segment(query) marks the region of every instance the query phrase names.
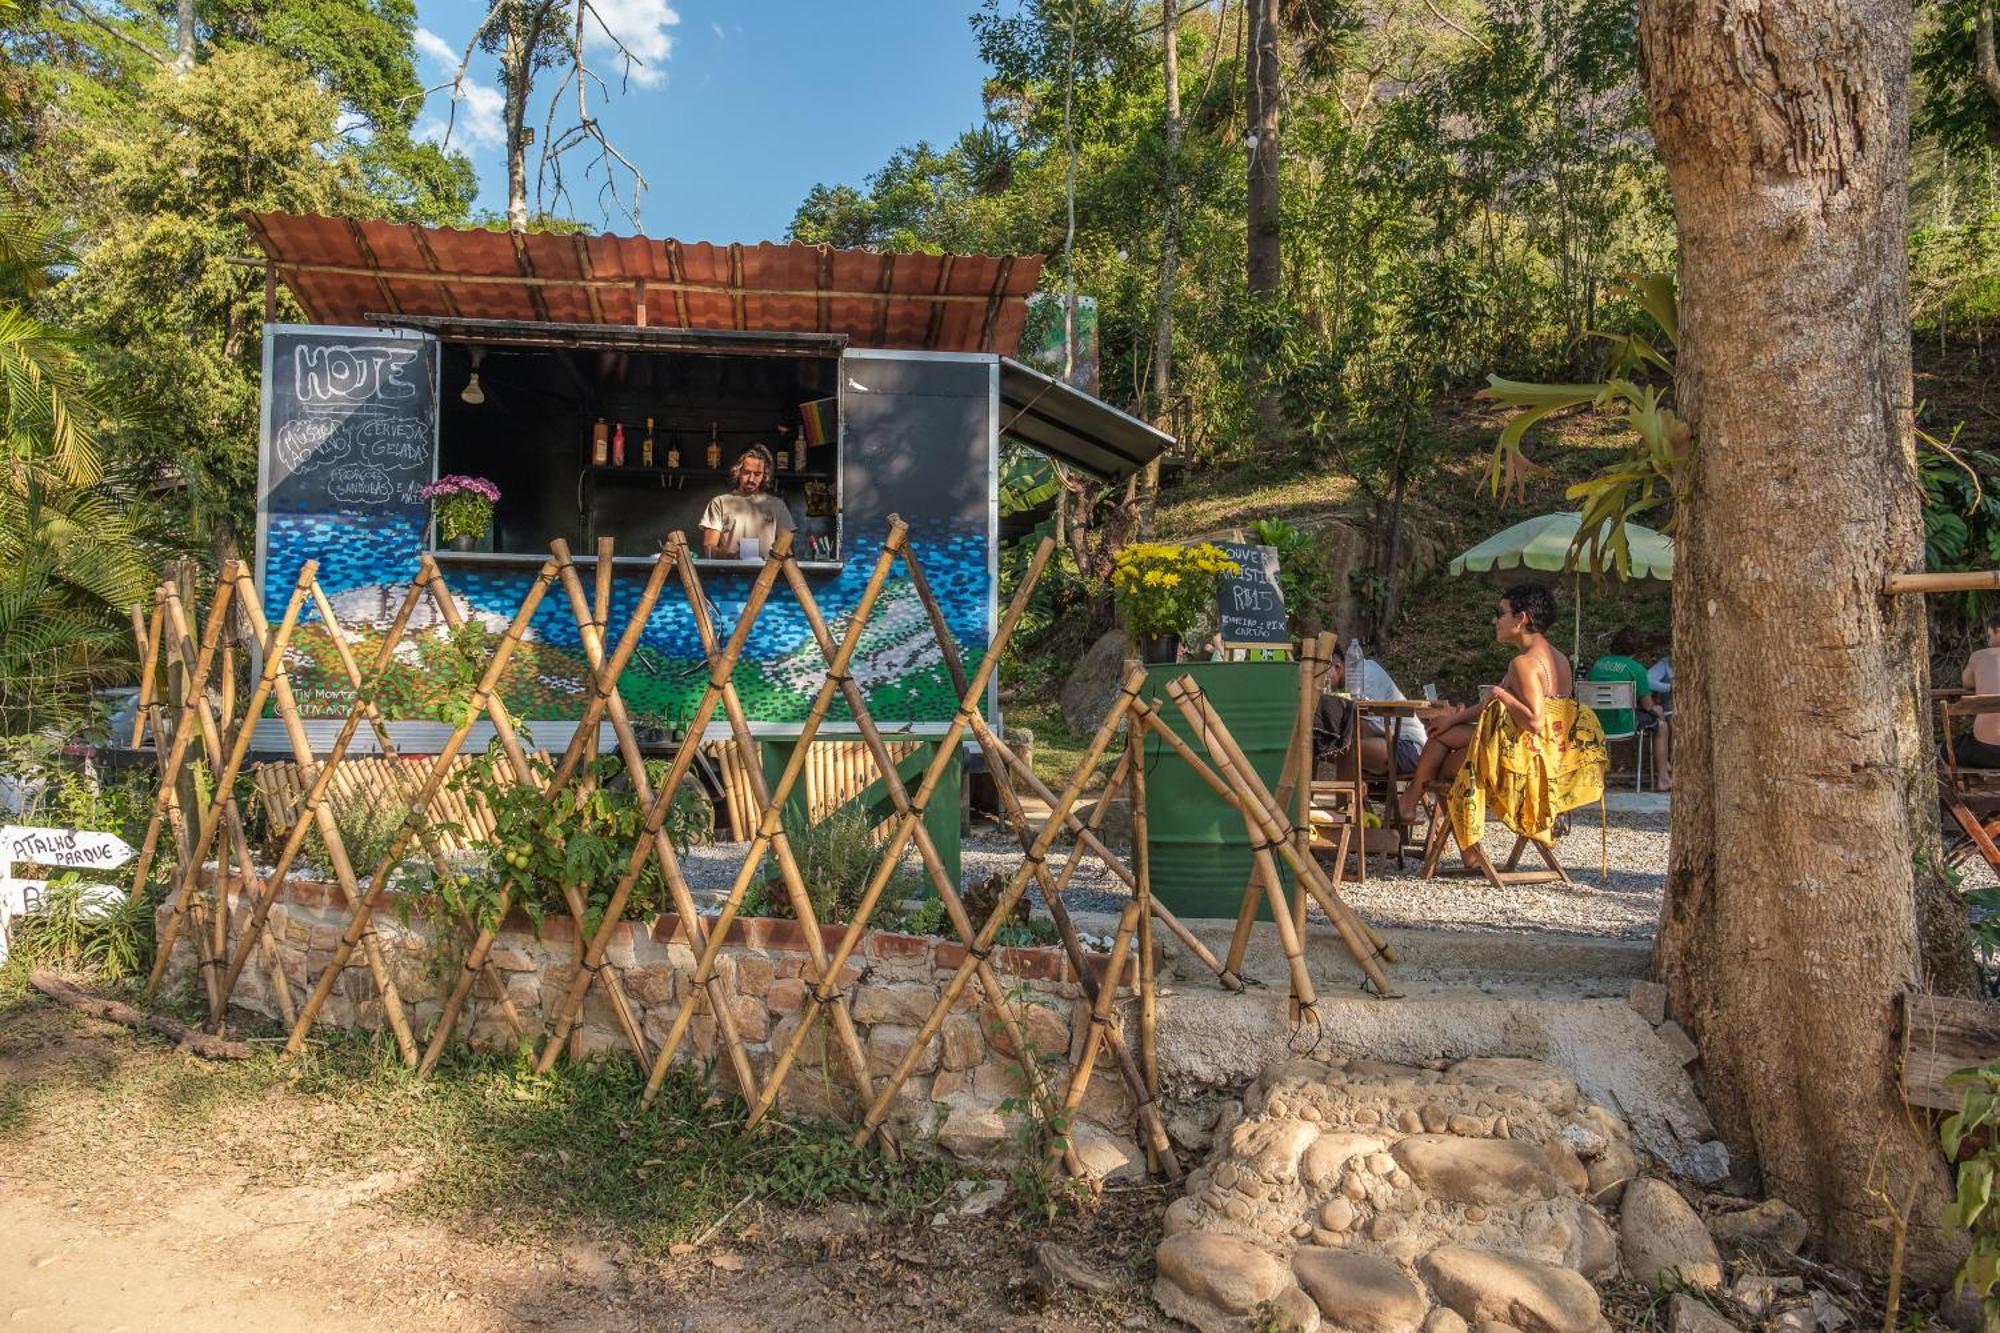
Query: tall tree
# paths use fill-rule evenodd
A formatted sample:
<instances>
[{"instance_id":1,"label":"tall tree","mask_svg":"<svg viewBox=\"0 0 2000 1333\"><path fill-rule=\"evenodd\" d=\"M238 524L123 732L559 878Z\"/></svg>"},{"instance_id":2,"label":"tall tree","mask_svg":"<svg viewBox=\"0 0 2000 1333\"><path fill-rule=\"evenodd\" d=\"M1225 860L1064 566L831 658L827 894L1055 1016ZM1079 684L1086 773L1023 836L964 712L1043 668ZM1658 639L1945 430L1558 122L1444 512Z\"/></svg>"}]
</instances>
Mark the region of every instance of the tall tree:
<instances>
[{"instance_id":1,"label":"tall tree","mask_svg":"<svg viewBox=\"0 0 2000 1333\"><path fill-rule=\"evenodd\" d=\"M1282 275L1280 233L1280 118L1281 84L1279 0L1250 0L1247 6L1250 55L1247 83L1248 158L1246 286L1252 301L1270 307L1278 302ZM1267 439L1276 435L1281 425L1281 402L1268 368L1261 368L1255 403L1260 426Z\"/></svg>"},{"instance_id":2,"label":"tall tree","mask_svg":"<svg viewBox=\"0 0 2000 1333\"><path fill-rule=\"evenodd\" d=\"M1912 860L1931 819L1923 607L1882 592L1888 574L1923 567L1923 536L1914 466L1905 239L1911 8L1902 0L1767 0L1760 4L1641 0L1643 84L1674 203L1679 241L1682 343L1676 397L1697 438L1674 590L1677 723L1672 859L1656 956L1677 1013L1696 1035L1710 1108L1726 1138L1760 1164L1766 1188L1805 1211L1835 1259L1879 1268L1884 1258L1883 1197L1908 1205L1914 1272L1941 1278L1950 1255L1937 1221L1947 1193L1943 1158L1898 1097L1892 1027L1896 995L1923 986Z\"/></svg>"},{"instance_id":3,"label":"tall tree","mask_svg":"<svg viewBox=\"0 0 2000 1333\"><path fill-rule=\"evenodd\" d=\"M1181 236L1180 201L1180 159L1182 140L1181 96L1178 55L1179 29L1178 0L1162 0L1160 17L1164 101L1162 187L1162 233L1152 375L1152 397L1156 423L1163 429L1171 429L1173 310ZM1160 481L1160 464L1158 458L1147 464L1141 512L1143 525L1149 528Z\"/></svg>"}]
</instances>

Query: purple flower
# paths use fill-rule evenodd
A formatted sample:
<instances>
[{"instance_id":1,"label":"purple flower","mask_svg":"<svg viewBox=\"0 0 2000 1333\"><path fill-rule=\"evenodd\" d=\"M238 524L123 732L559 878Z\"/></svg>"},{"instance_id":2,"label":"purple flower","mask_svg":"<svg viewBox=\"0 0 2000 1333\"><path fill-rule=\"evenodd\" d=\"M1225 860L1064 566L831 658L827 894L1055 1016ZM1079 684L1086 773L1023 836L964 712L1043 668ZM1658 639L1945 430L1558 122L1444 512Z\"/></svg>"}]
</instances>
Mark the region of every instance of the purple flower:
<instances>
[{"instance_id":1,"label":"purple flower","mask_svg":"<svg viewBox=\"0 0 2000 1333\"><path fill-rule=\"evenodd\" d=\"M421 488L420 493L421 497L428 500L437 500L460 495L476 496L490 503L497 503L501 496L498 487L488 479L461 474L448 474Z\"/></svg>"}]
</instances>

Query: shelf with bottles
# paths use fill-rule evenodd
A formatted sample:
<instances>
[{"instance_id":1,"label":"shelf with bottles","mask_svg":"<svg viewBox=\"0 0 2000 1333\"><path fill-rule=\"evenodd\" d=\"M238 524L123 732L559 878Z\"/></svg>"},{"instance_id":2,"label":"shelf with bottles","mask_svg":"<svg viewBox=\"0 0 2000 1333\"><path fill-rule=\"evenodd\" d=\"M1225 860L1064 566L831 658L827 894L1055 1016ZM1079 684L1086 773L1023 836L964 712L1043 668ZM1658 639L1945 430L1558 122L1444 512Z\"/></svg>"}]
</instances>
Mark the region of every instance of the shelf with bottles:
<instances>
[{"instance_id":1,"label":"shelf with bottles","mask_svg":"<svg viewBox=\"0 0 2000 1333\"><path fill-rule=\"evenodd\" d=\"M659 477L686 477L702 480L729 479L732 475L731 468L687 467L647 467L628 464L624 466L587 464L584 469L585 475L597 477L648 479ZM777 473L772 480L773 485L782 486L792 479L833 480L835 476L830 463L825 467L815 467L806 471L784 470Z\"/></svg>"},{"instance_id":2,"label":"shelf with bottles","mask_svg":"<svg viewBox=\"0 0 2000 1333\"><path fill-rule=\"evenodd\" d=\"M719 423L710 423L707 441L689 440L687 430L655 429L655 418L644 418L644 425L600 416L589 426L580 457L585 471L650 475L659 473L712 477L729 475L740 451L721 442ZM819 446L812 461L802 455L808 447L802 435L794 441L781 426L775 444L758 440L774 455L774 477L797 476L830 477L836 465L831 447Z\"/></svg>"}]
</instances>

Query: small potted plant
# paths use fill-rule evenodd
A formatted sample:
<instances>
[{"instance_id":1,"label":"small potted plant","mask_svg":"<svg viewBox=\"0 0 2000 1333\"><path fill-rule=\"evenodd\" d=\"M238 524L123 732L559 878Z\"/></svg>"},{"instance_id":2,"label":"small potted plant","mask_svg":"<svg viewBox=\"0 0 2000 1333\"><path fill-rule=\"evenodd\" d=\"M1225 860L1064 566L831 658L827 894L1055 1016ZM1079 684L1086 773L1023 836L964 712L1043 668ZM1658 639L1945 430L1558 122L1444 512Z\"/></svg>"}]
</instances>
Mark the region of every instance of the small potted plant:
<instances>
[{"instance_id":1,"label":"small potted plant","mask_svg":"<svg viewBox=\"0 0 2000 1333\"><path fill-rule=\"evenodd\" d=\"M1176 661L1182 636L1213 606L1218 578L1239 572L1239 566L1219 548L1209 543L1183 546L1155 543L1134 543L1118 554L1113 573L1113 590L1118 609L1141 660L1151 663Z\"/></svg>"},{"instance_id":2,"label":"small potted plant","mask_svg":"<svg viewBox=\"0 0 2000 1333\"><path fill-rule=\"evenodd\" d=\"M470 551L490 530L495 505L500 498L500 490L488 479L460 474L449 474L422 488L419 495L432 502L440 543L455 551Z\"/></svg>"}]
</instances>

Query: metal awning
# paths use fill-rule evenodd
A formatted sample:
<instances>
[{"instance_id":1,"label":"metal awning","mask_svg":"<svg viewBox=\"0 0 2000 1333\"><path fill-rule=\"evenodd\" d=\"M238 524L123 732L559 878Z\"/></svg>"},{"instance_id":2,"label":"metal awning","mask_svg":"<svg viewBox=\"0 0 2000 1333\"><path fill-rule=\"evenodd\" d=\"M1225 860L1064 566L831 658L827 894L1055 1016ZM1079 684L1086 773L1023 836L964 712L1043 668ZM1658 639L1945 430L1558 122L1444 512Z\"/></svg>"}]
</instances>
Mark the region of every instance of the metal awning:
<instances>
[{"instance_id":1,"label":"metal awning","mask_svg":"<svg viewBox=\"0 0 2000 1333\"><path fill-rule=\"evenodd\" d=\"M1123 479L1172 447L1172 437L1084 392L1008 357L1000 358L1001 433L1056 460L1108 480Z\"/></svg>"},{"instance_id":2,"label":"metal awning","mask_svg":"<svg viewBox=\"0 0 2000 1333\"><path fill-rule=\"evenodd\" d=\"M443 340L497 347L600 349L658 353L680 351L719 355L795 356L836 358L850 342L846 333L747 332L624 325L558 323L496 319L481 319L371 312L365 318L380 326L408 328L431 334Z\"/></svg>"},{"instance_id":3,"label":"metal awning","mask_svg":"<svg viewBox=\"0 0 2000 1333\"><path fill-rule=\"evenodd\" d=\"M1044 261L1038 256L885 253L798 244L709 244L634 236L499 232L434 228L370 219L246 211L238 214L277 278L289 286L311 323L353 325L369 311L458 318L786 333L845 333L857 347L1004 353L1017 348Z\"/></svg>"}]
</instances>

